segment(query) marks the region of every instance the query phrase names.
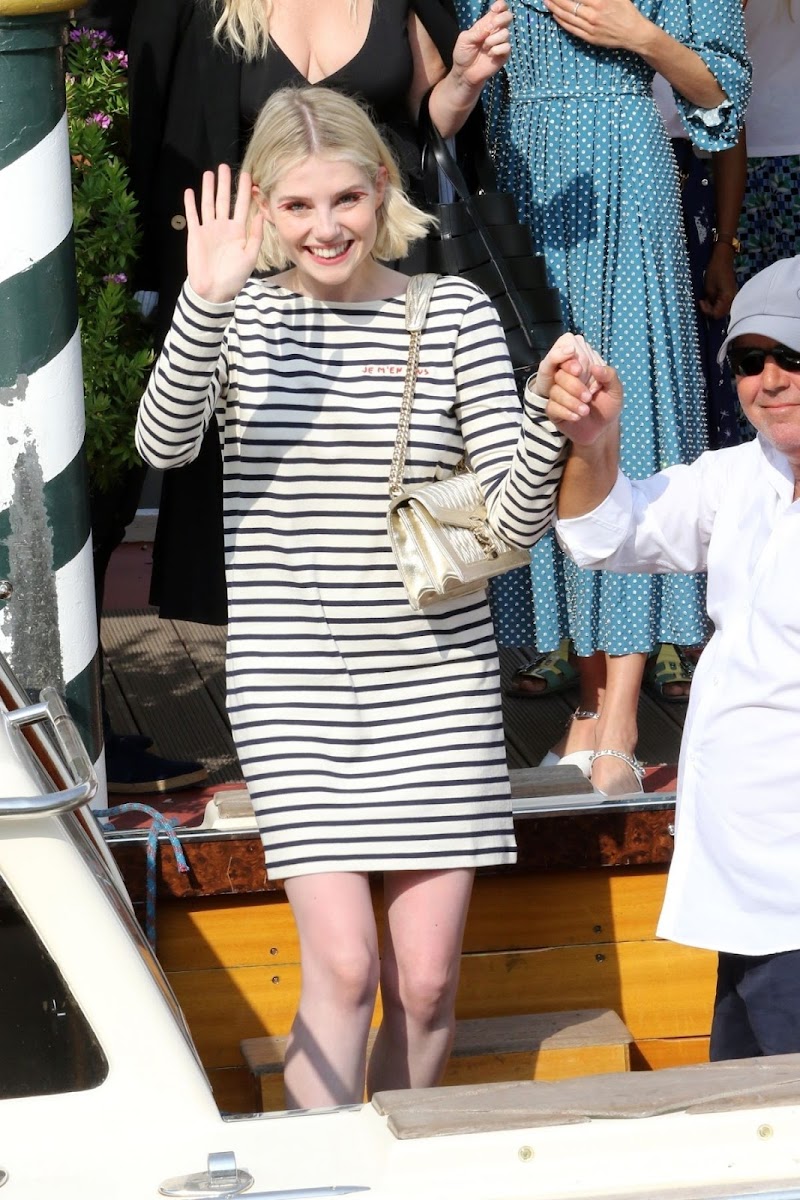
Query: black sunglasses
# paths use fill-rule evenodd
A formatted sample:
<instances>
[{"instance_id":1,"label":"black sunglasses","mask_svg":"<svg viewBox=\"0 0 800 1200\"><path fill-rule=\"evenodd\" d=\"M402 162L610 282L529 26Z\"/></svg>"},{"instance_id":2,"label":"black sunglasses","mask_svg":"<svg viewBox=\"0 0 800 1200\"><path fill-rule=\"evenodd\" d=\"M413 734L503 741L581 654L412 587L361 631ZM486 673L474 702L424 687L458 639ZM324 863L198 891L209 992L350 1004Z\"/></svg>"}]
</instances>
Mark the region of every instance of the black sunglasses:
<instances>
[{"instance_id":1,"label":"black sunglasses","mask_svg":"<svg viewBox=\"0 0 800 1200\"><path fill-rule=\"evenodd\" d=\"M770 348L750 347L731 347L728 351L727 356L731 371L736 376L756 376L763 372L767 356L771 357L781 370L795 372L800 372L800 353L781 344Z\"/></svg>"}]
</instances>

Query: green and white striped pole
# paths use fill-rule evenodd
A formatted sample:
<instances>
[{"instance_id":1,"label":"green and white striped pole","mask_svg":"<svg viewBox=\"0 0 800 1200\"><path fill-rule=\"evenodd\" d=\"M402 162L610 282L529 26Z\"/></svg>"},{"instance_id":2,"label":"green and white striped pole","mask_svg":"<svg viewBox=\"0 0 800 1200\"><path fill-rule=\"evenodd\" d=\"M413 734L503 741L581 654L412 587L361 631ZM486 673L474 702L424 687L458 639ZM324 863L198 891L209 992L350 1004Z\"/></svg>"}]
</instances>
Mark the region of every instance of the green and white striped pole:
<instances>
[{"instance_id":1,"label":"green and white striped pole","mask_svg":"<svg viewBox=\"0 0 800 1200\"><path fill-rule=\"evenodd\" d=\"M99 706L98 639L93 582L92 550L83 445L85 432L72 225L72 208L63 60L66 15L71 0L0 0L0 648L25 687L34 693L49 683L63 693L94 761L102 768L102 731ZM107 806L104 786L95 805Z\"/></svg>"}]
</instances>

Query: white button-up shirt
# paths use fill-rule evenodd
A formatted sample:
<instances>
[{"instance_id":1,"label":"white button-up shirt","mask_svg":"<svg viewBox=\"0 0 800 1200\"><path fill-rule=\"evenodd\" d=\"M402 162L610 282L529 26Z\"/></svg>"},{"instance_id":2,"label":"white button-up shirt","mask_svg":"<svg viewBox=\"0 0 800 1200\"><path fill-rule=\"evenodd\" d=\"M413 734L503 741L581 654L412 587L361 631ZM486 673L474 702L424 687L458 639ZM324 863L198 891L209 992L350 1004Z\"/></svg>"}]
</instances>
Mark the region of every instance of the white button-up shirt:
<instances>
[{"instance_id":1,"label":"white button-up shirt","mask_svg":"<svg viewBox=\"0 0 800 1200\"><path fill-rule=\"evenodd\" d=\"M691 466L675 466L639 483L620 476L610 496L589 515L556 523L559 541L580 566L622 572L708 572L708 611L716 629L695 671L679 763L676 842L658 934L680 942L720 951L756 955L800 948L800 501L793 502L794 478L785 458L761 437L743 446L704 454Z\"/></svg>"}]
</instances>

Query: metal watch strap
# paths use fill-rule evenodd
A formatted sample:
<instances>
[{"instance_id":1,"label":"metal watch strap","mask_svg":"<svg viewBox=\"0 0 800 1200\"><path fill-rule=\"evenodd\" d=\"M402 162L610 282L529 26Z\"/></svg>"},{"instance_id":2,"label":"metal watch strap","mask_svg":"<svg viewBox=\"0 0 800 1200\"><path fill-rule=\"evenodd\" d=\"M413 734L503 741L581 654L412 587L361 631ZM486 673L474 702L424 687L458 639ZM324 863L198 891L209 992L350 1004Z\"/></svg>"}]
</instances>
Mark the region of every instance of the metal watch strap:
<instances>
[{"instance_id":1,"label":"metal watch strap","mask_svg":"<svg viewBox=\"0 0 800 1200\"><path fill-rule=\"evenodd\" d=\"M410 335L410 341L403 393L398 420L398 426L389 475L389 494L393 498L401 494L409 430L419 359L420 342L432 294L438 278L437 274L420 274L411 277L408 283L405 300L405 325Z\"/></svg>"}]
</instances>

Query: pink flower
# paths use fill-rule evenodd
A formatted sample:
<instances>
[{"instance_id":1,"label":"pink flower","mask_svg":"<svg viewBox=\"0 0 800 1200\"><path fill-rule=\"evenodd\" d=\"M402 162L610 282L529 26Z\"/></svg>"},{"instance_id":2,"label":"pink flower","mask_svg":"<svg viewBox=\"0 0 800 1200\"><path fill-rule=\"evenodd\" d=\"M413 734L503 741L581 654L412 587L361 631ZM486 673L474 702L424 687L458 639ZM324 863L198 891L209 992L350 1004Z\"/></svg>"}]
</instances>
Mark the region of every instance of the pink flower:
<instances>
[{"instance_id":1,"label":"pink flower","mask_svg":"<svg viewBox=\"0 0 800 1200\"><path fill-rule=\"evenodd\" d=\"M103 282L111 282L121 284L126 283L128 276L124 273L116 273L103 276Z\"/></svg>"},{"instance_id":2,"label":"pink flower","mask_svg":"<svg viewBox=\"0 0 800 1200\"><path fill-rule=\"evenodd\" d=\"M111 117L106 114L99 112L95 112L86 118L86 124L94 123L107 130L111 125L112 122Z\"/></svg>"}]
</instances>

